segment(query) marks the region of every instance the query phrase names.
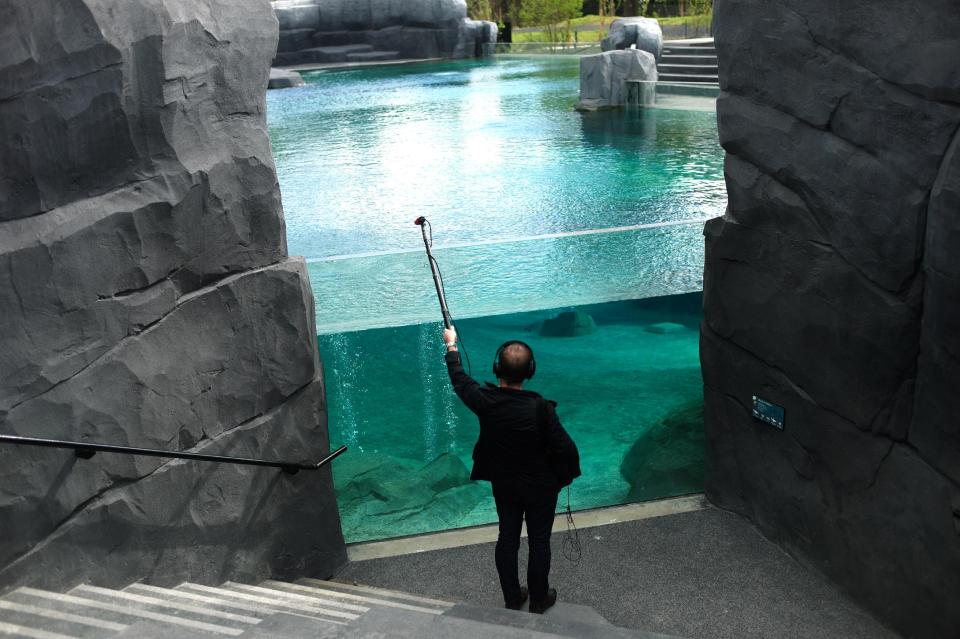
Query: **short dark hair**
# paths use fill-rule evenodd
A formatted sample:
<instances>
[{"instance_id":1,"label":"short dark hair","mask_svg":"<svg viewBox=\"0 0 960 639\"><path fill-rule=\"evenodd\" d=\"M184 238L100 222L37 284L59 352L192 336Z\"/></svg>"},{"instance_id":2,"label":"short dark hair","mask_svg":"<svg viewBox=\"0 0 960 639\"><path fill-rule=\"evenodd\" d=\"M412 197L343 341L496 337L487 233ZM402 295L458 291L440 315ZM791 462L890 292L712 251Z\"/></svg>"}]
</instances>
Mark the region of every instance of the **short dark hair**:
<instances>
[{"instance_id":1,"label":"short dark hair","mask_svg":"<svg viewBox=\"0 0 960 639\"><path fill-rule=\"evenodd\" d=\"M509 383L514 384L521 383L528 376L530 365L532 358L532 352L524 344L515 342L507 345L500 353L499 364L499 376Z\"/></svg>"}]
</instances>

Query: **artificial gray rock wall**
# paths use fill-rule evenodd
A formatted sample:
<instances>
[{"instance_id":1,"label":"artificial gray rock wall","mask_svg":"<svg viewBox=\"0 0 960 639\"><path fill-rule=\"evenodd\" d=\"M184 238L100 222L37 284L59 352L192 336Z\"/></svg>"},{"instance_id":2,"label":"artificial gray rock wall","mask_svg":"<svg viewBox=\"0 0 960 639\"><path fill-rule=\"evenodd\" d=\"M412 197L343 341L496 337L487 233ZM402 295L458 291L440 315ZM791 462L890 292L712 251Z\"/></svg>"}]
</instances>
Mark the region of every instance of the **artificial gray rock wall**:
<instances>
[{"instance_id":1,"label":"artificial gray rock wall","mask_svg":"<svg viewBox=\"0 0 960 639\"><path fill-rule=\"evenodd\" d=\"M700 345L706 395L707 495L715 504L747 515L771 538L824 572L908 637L960 637L960 436L960 322L960 256L955 249L960 233L960 17L954 0L913 0L892 4L861 0L716 0L714 22L722 92L717 104L720 139L726 151L727 213L706 226L705 314ZM750 418L754 394L786 408L783 432Z\"/></svg>"},{"instance_id":2,"label":"artificial gray rock wall","mask_svg":"<svg viewBox=\"0 0 960 639\"><path fill-rule=\"evenodd\" d=\"M287 256L280 195L265 124L265 94L278 24L267 0L34 0L0 5L0 169L0 433L299 462L315 461L328 452L325 402L313 318L313 300L303 260ZM86 461L62 450L0 445L0 591L28 583L57 588L88 580L115 587L139 579L161 583L302 574L327 575L346 559L329 469L289 476L278 470L101 453Z\"/></svg>"},{"instance_id":3,"label":"artificial gray rock wall","mask_svg":"<svg viewBox=\"0 0 960 639\"><path fill-rule=\"evenodd\" d=\"M641 17L616 18L611 24L608 35L601 42L602 51L622 50L633 47L651 53L658 63L661 59L663 44L663 32L657 19Z\"/></svg>"},{"instance_id":4,"label":"artificial gray rock wall","mask_svg":"<svg viewBox=\"0 0 960 639\"><path fill-rule=\"evenodd\" d=\"M580 60L580 80L579 99L576 105L577 110L594 110L622 106L627 103L630 92L629 82L641 83L634 86L642 96L656 95L653 83L657 81L658 73L654 56L648 52L637 49L625 49L608 51L598 54L582 56ZM642 103L648 103L653 99L646 96Z\"/></svg>"},{"instance_id":5,"label":"artificial gray rock wall","mask_svg":"<svg viewBox=\"0 0 960 639\"><path fill-rule=\"evenodd\" d=\"M280 36L275 63L282 66L309 63L377 61L393 57L411 59L480 57L497 41L497 25L493 22L468 20L465 0L274 0L273 5L279 20Z\"/></svg>"}]
</instances>

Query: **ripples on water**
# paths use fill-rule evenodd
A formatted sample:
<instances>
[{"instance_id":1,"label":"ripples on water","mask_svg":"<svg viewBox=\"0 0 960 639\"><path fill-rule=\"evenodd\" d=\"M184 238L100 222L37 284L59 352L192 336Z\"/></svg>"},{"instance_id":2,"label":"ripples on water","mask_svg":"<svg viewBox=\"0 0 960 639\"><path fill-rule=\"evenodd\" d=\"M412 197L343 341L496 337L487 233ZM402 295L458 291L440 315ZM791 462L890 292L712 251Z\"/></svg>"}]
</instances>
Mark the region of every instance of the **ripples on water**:
<instances>
[{"instance_id":1,"label":"ripples on water","mask_svg":"<svg viewBox=\"0 0 960 639\"><path fill-rule=\"evenodd\" d=\"M659 110L583 113L572 110L578 87L577 60L560 57L529 60L462 61L307 74L308 87L268 93L268 116L287 221L290 253L312 258L419 246L412 219L421 213L431 219L443 244L721 215L725 197L714 113Z\"/></svg>"},{"instance_id":2,"label":"ripples on water","mask_svg":"<svg viewBox=\"0 0 960 639\"><path fill-rule=\"evenodd\" d=\"M449 303L474 359L474 375L487 376L493 351L504 339L520 337L532 343L540 361L533 388L560 402L558 412L581 449L583 476L573 485L573 508L581 509L702 490L702 448L695 421L683 417L702 400L697 344L698 296L660 298L702 289L703 246L702 223L668 224L720 215L726 202L714 113L660 110L578 113L572 109L577 93L577 59L559 57L408 65L307 75L308 87L268 93L268 118L285 209L290 253L308 257L327 385L330 439L352 449L333 466L346 540L359 541L496 521L486 488L467 482L435 494L425 488L422 467L446 452L469 466L477 422L452 394L443 361L436 299L415 218L425 214L432 222ZM574 338L540 337L537 326L558 312L575 309L592 315L597 332ZM646 436L656 442L638 477L626 482L619 469L636 442ZM652 227L601 233L576 232L638 225Z\"/></svg>"}]
</instances>

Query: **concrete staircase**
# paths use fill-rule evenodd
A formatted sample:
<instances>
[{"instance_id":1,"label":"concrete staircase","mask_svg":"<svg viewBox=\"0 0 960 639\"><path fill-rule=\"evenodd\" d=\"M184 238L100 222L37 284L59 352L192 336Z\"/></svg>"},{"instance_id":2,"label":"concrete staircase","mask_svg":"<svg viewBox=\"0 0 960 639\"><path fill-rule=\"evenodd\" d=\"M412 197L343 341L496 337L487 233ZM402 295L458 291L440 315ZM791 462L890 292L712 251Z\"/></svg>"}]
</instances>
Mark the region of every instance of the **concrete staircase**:
<instances>
[{"instance_id":1,"label":"concrete staircase","mask_svg":"<svg viewBox=\"0 0 960 639\"><path fill-rule=\"evenodd\" d=\"M187 583L168 589L136 582L120 591L83 584L64 594L21 586L0 599L0 636L48 639L116 637L126 639L177 639L187 637L240 637L246 639L317 637L327 639L358 639L370 637L479 639L489 637L509 639L563 637L657 639L665 636L614 627L589 607L560 603L543 615L442 601L399 592L329 580L302 579L292 583L269 580L253 585L228 582L216 587Z\"/></svg>"},{"instance_id":2,"label":"concrete staircase","mask_svg":"<svg viewBox=\"0 0 960 639\"><path fill-rule=\"evenodd\" d=\"M665 42L660 60L658 64L658 81L668 83L677 83L718 84L718 66L716 52L712 38L688 41L673 41Z\"/></svg>"}]
</instances>

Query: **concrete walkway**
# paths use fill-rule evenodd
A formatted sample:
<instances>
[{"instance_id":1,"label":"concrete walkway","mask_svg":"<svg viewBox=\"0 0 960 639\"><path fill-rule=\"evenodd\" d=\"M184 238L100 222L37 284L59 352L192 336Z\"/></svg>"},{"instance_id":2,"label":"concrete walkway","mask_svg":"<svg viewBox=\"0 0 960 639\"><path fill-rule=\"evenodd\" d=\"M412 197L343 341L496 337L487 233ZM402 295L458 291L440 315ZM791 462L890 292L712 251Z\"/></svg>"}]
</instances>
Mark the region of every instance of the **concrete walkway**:
<instances>
[{"instance_id":1,"label":"concrete walkway","mask_svg":"<svg viewBox=\"0 0 960 639\"><path fill-rule=\"evenodd\" d=\"M555 525L552 585L558 589L561 600L590 606L615 625L691 638L732 639L895 639L898 635L887 629L817 573L807 570L762 536L750 523L739 516L707 506L701 509L581 529L582 558L576 565L563 558L561 550L565 526ZM376 586L493 607L503 605L493 559L493 543L488 542L349 563L336 577ZM588 516L576 516L587 524Z\"/></svg>"}]
</instances>

